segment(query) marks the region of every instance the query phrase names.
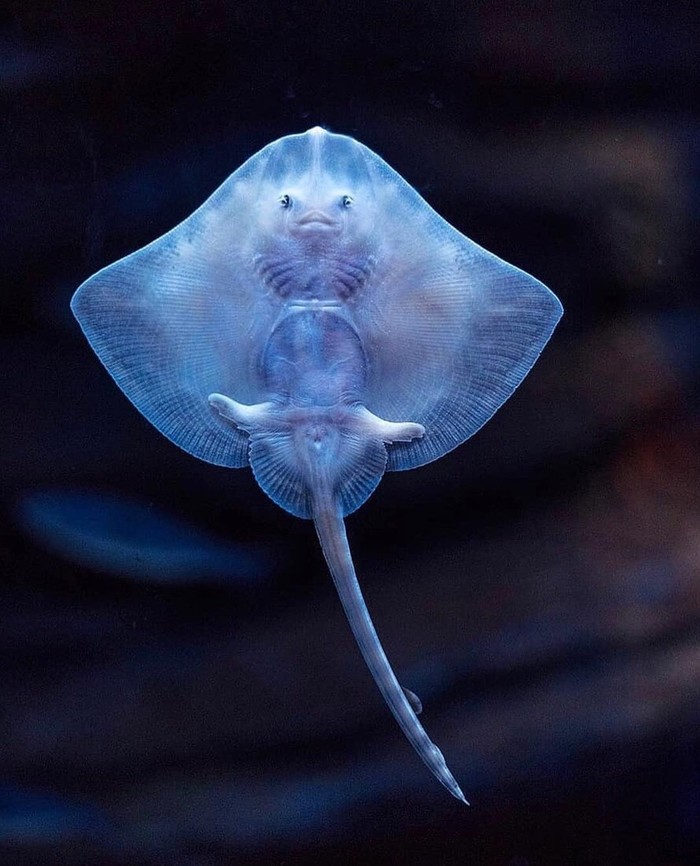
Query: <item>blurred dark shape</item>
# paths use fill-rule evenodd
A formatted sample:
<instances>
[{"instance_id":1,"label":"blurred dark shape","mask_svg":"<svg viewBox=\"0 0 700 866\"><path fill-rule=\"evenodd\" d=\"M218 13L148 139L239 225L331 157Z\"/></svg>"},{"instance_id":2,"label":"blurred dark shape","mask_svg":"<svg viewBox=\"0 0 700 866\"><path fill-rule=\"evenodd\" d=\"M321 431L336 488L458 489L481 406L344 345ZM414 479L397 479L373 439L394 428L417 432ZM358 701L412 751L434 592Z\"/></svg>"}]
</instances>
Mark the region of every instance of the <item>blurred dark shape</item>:
<instances>
[{"instance_id":1,"label":"blurred dark shape","mask_svg":"<svg viewBox=\"0 0 700 866\"><path fill-rule=\"evenodd\" d=\"M0 783L0 843L15 843L23 845L35 845L54 844L75 838L87 838L100 835L109 825L104 816L93 807L45 792L21 788L8 784Z\"/></svg>"},{"instance_id":2,"label":"blurred dark shape","mask_svg":"<svg viewBox=\"0 0 700 866\"><path fill-rule=\"evenodd\" d=\"M39 544L51 551L84 567L130 579L164 583L193 583L256 584L269 577L272 558L262 550L224 542L155 506L126 497L102 492L54 490L27 493L18 501L17 514L20 525Z\"/></svg>"},{"instance_id":3,"label":"blurred dark shape","mask_svg":"<svg viewBox=\"0 0 700 866\"><path fill-rule=\"evenodd\" d=\"M0 94L5 95L25 91L33 87L45 86L57 78L68 79L76 72L74 59L66 48L57 46L52 48L38 47L21 40L14 39L4 33L0 38Z\"/></svg>"},{"instance_id":4,"label":"blurred dark shape","mask_svg":"<svg viewBox=\"0 0 700 866\"><path fill-rule=\"evenodd\" d=\"M6 421L0 428L0 463L6 496L25 489L30 485L46 483L47 479L58 481L63 474L70 478L76 466L101 464L110 459L123 463L129 437L129 418L122 424L115 423L106 400L96 404L97 395L105 391L100 372L86 367L58 341L53 341L44 336L22 334L3 340L3 356L7 374L0 381L0 399L7 408ZM99 437L90 433L93 428L100 428Z\"/></svg>"},{"instance_id":5,"label":"blurred dark shape","mask_svg":"<svg viewBox=\"0 0 700 866\"><path fill-rule=\"evenodd\" d=\"M610 629L622 642L694 625L700 618L700 429L697 424L677 430L665 426L660 429L638 431L628 440L624 452L617 455L607 474L593 480L580 509L578 550L587 570L598 605L601 626Z\"/></svg>"}]
</instances>

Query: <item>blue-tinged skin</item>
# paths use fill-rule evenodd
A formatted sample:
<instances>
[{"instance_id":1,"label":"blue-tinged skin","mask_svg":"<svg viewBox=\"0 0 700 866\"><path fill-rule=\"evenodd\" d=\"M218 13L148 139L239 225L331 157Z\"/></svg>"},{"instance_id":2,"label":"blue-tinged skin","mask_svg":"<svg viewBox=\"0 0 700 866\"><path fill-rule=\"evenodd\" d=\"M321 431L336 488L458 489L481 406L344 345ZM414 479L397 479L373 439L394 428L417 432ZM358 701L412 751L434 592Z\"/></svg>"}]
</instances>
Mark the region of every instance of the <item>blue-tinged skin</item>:
<instances>
[{"instance_id":1,"label":"blue-tinged skin","mask_svg":"<svg viewBox=\"0 0 700 866\"><path fill-rule=\"evenodd\" d=\"M317 128L277 140L248 160L193 215L160 239L97 273L78 288L71 305L90 343L119 386L148 420L177 445L205 461L232 468L250 464L261 489L290 513L313 521L339 596L368 667L402 730L431 771L456 798L467 802L444 759L419 722L420 700L398 683L374 629L357 581L342 519L369 498L385 470L409 469L435 460L473 435L515 390L534 363L563 313L559 301L542 283L477 246L449 225L397 174L373 152L351 138Z\"/></svg>"}]
</instances>

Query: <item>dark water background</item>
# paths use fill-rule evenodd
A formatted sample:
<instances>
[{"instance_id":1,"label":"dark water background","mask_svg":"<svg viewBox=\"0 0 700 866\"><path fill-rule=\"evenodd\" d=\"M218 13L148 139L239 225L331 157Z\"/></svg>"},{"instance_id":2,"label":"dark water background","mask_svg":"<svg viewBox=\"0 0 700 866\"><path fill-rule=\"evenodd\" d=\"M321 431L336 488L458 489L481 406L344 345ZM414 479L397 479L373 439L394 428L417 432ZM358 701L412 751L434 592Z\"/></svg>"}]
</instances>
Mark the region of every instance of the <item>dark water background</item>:
<instances>
[{"instance_id":1,"label":"dark water background","mask_svg":"<svg viewBox=\"0 0 700 866\"><path fill-rule=\"evenodd\" d=\"M225 2L11 2L0 24L0 268L2 529L0 555L0 863L115 866L375 863L507 866L688 866L700 862L700 326L697 229L700 204L698 13L693 3ZM94 357L67 309L71 293L94 270L151 241L189 214L241 162L270 140L317 125L354 136L380 154L461 231L550 285L564 302L566 316L527 382L481 433L442 461L408 473L390 474L348 526L359 574L380 634L402 681L424 699L424 722L474 805L466 810L432 779L393 723L353 644L310 525L282 513L259 491L250 473L205 466L168 443L127 402Z\"/></svg>"}]
</instances>

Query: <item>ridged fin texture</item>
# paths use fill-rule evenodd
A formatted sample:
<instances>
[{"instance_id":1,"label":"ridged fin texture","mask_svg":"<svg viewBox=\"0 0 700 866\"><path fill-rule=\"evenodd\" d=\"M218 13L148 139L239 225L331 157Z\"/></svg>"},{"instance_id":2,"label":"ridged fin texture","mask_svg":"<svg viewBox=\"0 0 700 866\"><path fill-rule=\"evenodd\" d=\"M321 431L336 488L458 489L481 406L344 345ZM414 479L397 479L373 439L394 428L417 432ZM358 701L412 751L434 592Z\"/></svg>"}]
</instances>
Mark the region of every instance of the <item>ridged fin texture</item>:
<instances>
[{"instance_id":1,"label":"ridged fin texture","mask_svg":"<svg viewBox=\"0 0 700 866\"><path fill-rule=\"evenodd\" d=\"M250 443L250 463L258 484L275 503L297 517L308 519L313 518L311 500L314 473L306 461L315 459L313 454L308 458L299 453L299 438L291 432L253 433ZM388 455L384 443L375 439L366 439L352 433L340 432L334 446L334 453L328 461L327 454L318 457L320 472L330 478L343 515L350 514L362 505L376 488L385 470Z\"/></svg>"},{"instance_id":2,"label":"ridged fin texture","mask_svg":"<svg viewBox=\"0 0 700 866\"><path fill-rule=\"evenodd\" d=\"M253 189L250 177L263 174L270 155L268 147L246 162L190 217L159 239L96 273L78 288L70 305L89 342L117 384L140 411L165 436L186 451L206 461L231 468L247 465L248 436L211 409L206 398L213 392L231 394L244 403L258 403L264 399L256 363L272 326L275 310L260 302L259 281L251 264L260 239L251 228L250 212Z\"/></svg>"},{"instance_id":3,"label":"ridged fin texture","mask_svg":"<svg viewBox=\"0 0 700 866\"><path fill-rule=\"evenodd\" d=\"M370 347L370 380L365 402L370 410L386 420L416 422L425 426L425 437L406 443L396 443L389 448L388 470L409 469L437 459L473 435L512 394L537 359L563 312L557 297L539 281L480 247L448 224L400 176L368 148L358 145L363 151L379 209L388 216L382 223L371 287L359 298L353 314L363 346Z\"/></svg>"}]
</instances>

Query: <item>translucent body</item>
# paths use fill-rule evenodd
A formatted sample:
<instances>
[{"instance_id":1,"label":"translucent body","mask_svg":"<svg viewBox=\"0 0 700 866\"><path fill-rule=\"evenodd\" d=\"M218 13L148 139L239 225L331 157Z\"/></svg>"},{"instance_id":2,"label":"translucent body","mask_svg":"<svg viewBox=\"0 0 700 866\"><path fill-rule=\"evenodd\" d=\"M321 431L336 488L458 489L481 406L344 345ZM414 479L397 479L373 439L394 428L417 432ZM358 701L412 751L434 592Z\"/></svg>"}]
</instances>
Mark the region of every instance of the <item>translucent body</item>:
<instances>
[{"instance_id":1,"label":"translucent body","mask_svg":"<svg viewBox=\"0 0 700 866\"><path fill-rule=\"evenodd\" d=\"M410 186L373 152L352 139L317 128L273 142L245 163L187 220L160 239L94 275L76 293L72 305L87 338L120 387L148 419L172 441L201 459L231 468L250 464L262 489L289 513L314 520L324 553L350 623L369 668L402 729L430 769L457 798L465 799L439 751L430 741L416 716L419 700L398 684L373 628L356 579L342 518L365 502L387 469L408 469L432 461L463 442L484 424L521 382L549 338L562 312L559 302L543 284L474 244L441 219Z\"/></svg>"}]
</instances>

